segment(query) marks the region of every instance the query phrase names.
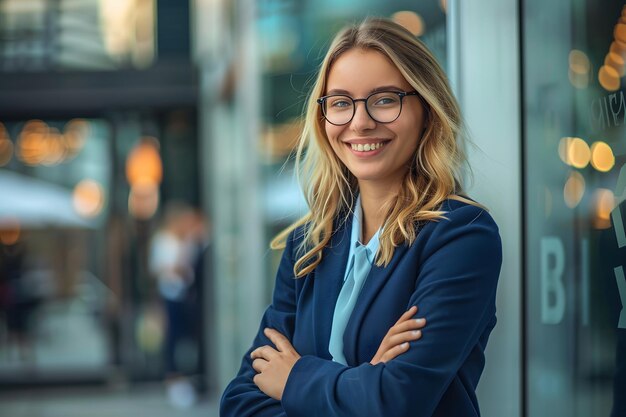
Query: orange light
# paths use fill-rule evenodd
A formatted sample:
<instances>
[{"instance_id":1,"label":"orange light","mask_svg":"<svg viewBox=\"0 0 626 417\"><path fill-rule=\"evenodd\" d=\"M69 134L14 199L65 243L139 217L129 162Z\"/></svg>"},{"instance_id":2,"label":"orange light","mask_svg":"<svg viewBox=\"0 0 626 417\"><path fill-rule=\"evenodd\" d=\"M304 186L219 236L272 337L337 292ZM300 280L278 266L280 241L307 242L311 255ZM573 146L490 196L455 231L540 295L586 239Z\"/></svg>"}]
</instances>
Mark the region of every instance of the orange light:
<instances>
[{"instance_id":1,"label":"orange light","mask_svg":"<svg viewBox=\"0 0 626 417\"><path fill-rule=\"evenodd\" d=\"M141 220L147 220L153 216L157 211L159 200L159 190L156 184L140 183L131 187L131 190L129 195L128 206L130 214L134 217Z\"/></svg>"},{"instance_id":2,"label":"orange light","mask_svg":"<svg viewBox=\"0 0 626 417\"><path fill-rule=\"evenodd\" d=\"M126 174L128 182L131 186L146 185L158 185L162 180L163 171L161 157L160 159L158 141L152 137L143 137L130 153L126 162Z\"/></svg>"},{"instance_id":3,"label":"orange light","mask_svg":"<svg viewBox=\"0 0 626 417\"><path fill-rule=\"evenodd\" d=\"M88 121L81 119L72 119L64 126L63 139L65 148L67 152L67 156L71 158L77 155L82 149L86 141L90 134L91 129Z\"/></svg>"},{"instance_id":4,"label":"orange light","mask_svg":"<svg viewBox=\"0 0 626 417\"><path fill-rule=\"evenodd\" d=\"M615 158L612 150L610 146L604 142L598 141L592 145L591 150L591 163L593 167L597 170L602 172L606 172L610 171L613 167L615 163Z\"/></svg>"},{"instance_id":5,"label":"orange light","mask_svg":"<svg viewBox=\"0 0 626 417\"><path fill-rule=\"evenodd\" d=\"M583 139L574 137L565 137L560 140L558 148L559 157L560 157L562 161L568 165L578 168L584 168L589 164L591 153L589 147Z\"/></svg>"},{"instance_id":6,"label":"orange light","mask_svg":"<svg viewBox=\"0 0 626 417\"><path fill-rule=\"evenodd\" d=\"M13 144L10 139L8 133L6 129L2 123L0 123L0 166L4 166L9 163L13 155L14 148Z\"/></svg>"},{"instance_id":7,"label":"orange light","mask_svg":"<svg viewBox=\"0 0 626 417\"><path fill-rule=\"evenodd\" d=\"M20 237L21 233L21 227L18 219L12 217L10 218L6 218L0 219L0 242L5 245L13 245L17 243Z\"/></svg>"},{"instance_id":8,"label":"orange light","mask_svg":"<svg viewBox=\"0 0 626 417\"><path fill-rule=\"evenodd\" d=\"M425 31L425 25L422 17L418 14L412 11L400 11L392 14L392 20L399 24L405 28L409 31L415 36L421 36Z\"/></svg>"},{"instance_id":9,"label":"orange light","mask_svg":"<svg viewBox=\"0 0 626 417\"><path fill-rule=\"evenodd\" d=\"M97 216L101 211L104 205L104 193L102 187L97 181L86 179L77 184L74 189L73 196L73 204L76 211L81 216L89 218Z\"/></svg>"},{"instance_id":10,"label":"orange light","mask_svg":"<svg viewBox=\"0 0 626 417\"><path fill-rule=\"evenodd\" d=\"M40 120L29 120L24 126L19 135L16 146L17 148L17 155L26 165L36 165L41 163L46 158L48 147L47 142L47 138L49 131L49 126Z\"/></svg>"},{"instance_id":11,"label":"orange light","mask_svg":"<svg viewBox=\"0 0 626 417\"><path fill-rule=\"evenodd\" d=\"M600 68L598 75L598 79L600 84L605 90L610 91L615 91L619 89L620 85L620 79L618 71L610 66L604 65Z\"/></svg>"},{"instance_id":12,"label":"orange light","mask_svg":"<svg viewBox=\"0 0 626 417\"><path fill-rule=\"evenodd\" d=\"M600 188L595 191L593 199L595 215L593 219L593 226L597 229L607 229L611 226L610 215L615 206L615 199L612 191L607 189Z\"/></svg>"},{"instance_id":13,"label":"orange light","mask_svg":"<svg viewBox=\"0 0 626 417\"><path fill-rule=\"evenodd\" d=\"M569 64L570 69L574 72L578 74L587 74L590 70L590 63L588 58L586 54L579 50L573 49L570 53L568 58Z\"/></svg>"},{"instance_id":14,"label":"orange light","mask_svg":"<svg viewBox=\"0 0 626 417\"><path fill-rule=\"evenodd\" d=\"M614 31L614 38L622 42L626 42L626 25L621 23L619 23L615 26Z\"/></svg>"},{"instance_id":15,"label":"orange light","mask_svg":"<svg viewBox=\"0 0 626 417\"><path fill-rule=\"evenodd\" d=\"M44 145L45 149L41 163L48 166L60 164L65 159L66 151L63 137L57 128L50 128L44 140Z\"/></svg>"},{"instance_id":16,"label":"orange light","mask_svg":"<svg viewBox=\"0 0 626 417\"><path fill-rule=\"evenodd\" d=\"M624 58L620 55L615 53L609 52L605 58L604 64L615 69L618 73L619 77L622 77L626 72L624 66Z\"/></svg>"},{"instance_id":17,"label":"orange light","mask_svg":"<svg viewBox=\"0 0 626 417\"><path fill-rule=\"evenodd\" d=\"M576 171L572 171L569 176L564 187L564 199L566 204L569 208L573 208L577 206L580 202L584 194L585 190L585 182L584 178L580 173Z\"/></svg>"},{"instance_id":18,"label":"orange light","mask_svg":"<svg viewBox=\"0 0 626 417\"><path fill-rule=\"evenodd\" d=\"M575 88L579 89L583 89L587 88L589 81L589 75L587 74L581 74L574 72L570 69L568 72L568 77L570 82Z\"/></svg>"},{"instance_id":19,"label":"orange light","mask_svg":"<svg viewBox=\"0 0 626 417\"><path fill-rule=\"evenodd\" d=\"M611 43L610 48L610 52L623 56L626 54L626 43L616 40Z\"/></svg>"}]
</instances>

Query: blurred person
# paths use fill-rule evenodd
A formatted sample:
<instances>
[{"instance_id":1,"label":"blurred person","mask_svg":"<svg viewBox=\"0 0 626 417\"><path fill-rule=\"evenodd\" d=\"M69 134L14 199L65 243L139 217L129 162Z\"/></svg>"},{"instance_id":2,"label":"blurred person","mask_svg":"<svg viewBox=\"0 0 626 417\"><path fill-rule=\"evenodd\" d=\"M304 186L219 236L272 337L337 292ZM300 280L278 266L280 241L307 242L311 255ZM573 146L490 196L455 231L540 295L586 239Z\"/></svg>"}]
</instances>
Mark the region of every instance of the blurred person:
<instances>
[{"instance_id":1,"label":"blurred person","mask_svg":"<svg viewBox=\"0 0 626 417\"><path fill-rule=\"evenodd\" d=\"M495 298L502 257L498 227L484 207L464 195L460 175L466 162L462 145L462 117L445 74L425 45L403 27L386 19L371 18L341 31L332 42L308 101L304 130L298 147L296 163L311 212L274 238L272 248L285 247L277 274L272 304L267 308L251 347L243 358L239 372L221 395L221 417L336 416L479 416L475 391L485 363L484 349L496 321Z\"/></svg>"},{"instance_id":2,"label":"blurred person","mask_svg":"<svg viewBox=\"0 0 626 417\"><path fill-rule=\"evenodd\" d=\"M0 243L0 311L4 312L7 335L7 354L10 361L17 360L23 362L32 362L34 358L31 333L31 318L40 301L33 293L26 283L24 277L25 244L22 236L15 242L10 244Z\"/></svg>"},{"instance_id":3,"label":"blurred person","mask_svg":"<svg viewBox=\"0 0 626 417\"><path fill-rule=\"evenodd\" d=\"M168 398L175 407L186 408L191 406L197 401L197 392L189 376L199 372L199 358L200 354L199 337L200 329L194 325L200 315L198 287L201 277L198 266L202 253L206 234L204 221L198 211L187 205L179 202L167 204L162 225L152 237L149 262L151 272L156 277L158 290L164 305L167 319L164 350L166 373L166 383Z\"/></svg>"}]
</instances>

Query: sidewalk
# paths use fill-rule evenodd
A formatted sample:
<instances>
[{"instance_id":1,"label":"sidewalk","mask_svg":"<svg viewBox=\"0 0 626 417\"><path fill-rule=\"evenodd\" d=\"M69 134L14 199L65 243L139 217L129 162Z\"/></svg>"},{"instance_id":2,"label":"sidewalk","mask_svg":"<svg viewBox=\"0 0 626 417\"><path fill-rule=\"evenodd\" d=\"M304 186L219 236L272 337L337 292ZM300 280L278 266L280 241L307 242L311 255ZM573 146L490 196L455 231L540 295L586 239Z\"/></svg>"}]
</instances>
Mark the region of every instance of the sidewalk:
<instances>
[{"instance_id":1,"label":"sidewalk","mask_svg":"<svg viewBox=\"0 0 626 417\"><path fill-rule=\"evenodd\" d=\"M168 402L163 387L159 385L134 387L125 391L113 391L104 387L86 387L33 389L21 391L0 392L0 416L23 417L138 417L144 416L157 417L218 417L218 411L217 400L202 400L192 408L182 410L172 407Z\"/></svg>"}]
</instances>

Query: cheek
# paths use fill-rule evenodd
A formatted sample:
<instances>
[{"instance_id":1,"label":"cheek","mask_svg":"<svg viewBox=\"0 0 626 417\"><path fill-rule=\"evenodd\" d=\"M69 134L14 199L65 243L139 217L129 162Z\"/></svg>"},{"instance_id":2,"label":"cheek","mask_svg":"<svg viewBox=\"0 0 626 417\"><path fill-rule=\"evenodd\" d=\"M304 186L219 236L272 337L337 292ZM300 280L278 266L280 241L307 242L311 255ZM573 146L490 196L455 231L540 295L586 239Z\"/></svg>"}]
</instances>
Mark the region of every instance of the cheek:
<instances>
[{"instance_id":1,"label":"cheek","mask_svg":"<svg viewBox=\"0 0 626 417\"><path fill-rule=\"evenodd\" d=\"M326 122L325 131L327 139L330 145L336 153L340 148L341 144L338 138L340 133L342 129L338 128L338 127L333 125Z\"/></svg>"},{"instance_id":2,"label":"cheek","mask_svg":"<svg viewBox=\"0 0 626 417\"><path fill-rule=\"evenodd\" d=\"M325 122L325 132L328 139L331 143L336 141L340 130L337 126L333 125L328 122Z\"/></svg>"},{"instance_id":3,"label":"cheek","mask_svg":"<svg viewBox=\"0 0 626 417\"><path fill-rule=\"evenodd\" d=\"M421 123L417 122L405 123L398 131L402 136L403 140L407 147L414 149L417 148L422 136L423 127Z\"/></svg>"}]
</instances>

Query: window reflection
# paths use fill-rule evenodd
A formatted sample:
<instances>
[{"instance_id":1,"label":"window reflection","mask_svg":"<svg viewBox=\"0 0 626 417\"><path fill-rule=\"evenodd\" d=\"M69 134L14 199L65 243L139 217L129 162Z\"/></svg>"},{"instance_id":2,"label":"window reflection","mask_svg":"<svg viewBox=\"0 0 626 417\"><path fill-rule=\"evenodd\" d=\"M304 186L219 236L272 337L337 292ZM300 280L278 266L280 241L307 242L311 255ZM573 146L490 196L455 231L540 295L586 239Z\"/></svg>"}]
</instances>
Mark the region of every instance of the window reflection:
<instances>
[{"instance_id":1,"label":"window reflection","mask_svg":"<svg viewBox=\"0 0 626 417\"><path fill-rule=\"evenodd\" d=\"M617 1L604 2L601 8L591 1L554 2L548 5L534 0L523 1L524 106L525 112L526 245L527 257L526 294L527 298L526 347L527 403L529 416L626 416L625 396L626 388L626 321L620 322L626 299L626 284L622 271L626 259L621 197L626 179L620 172L626 161L624 144L625 110L621 78L624 72L624 42L626 5Z\"/></svg>"}]
</instances>

